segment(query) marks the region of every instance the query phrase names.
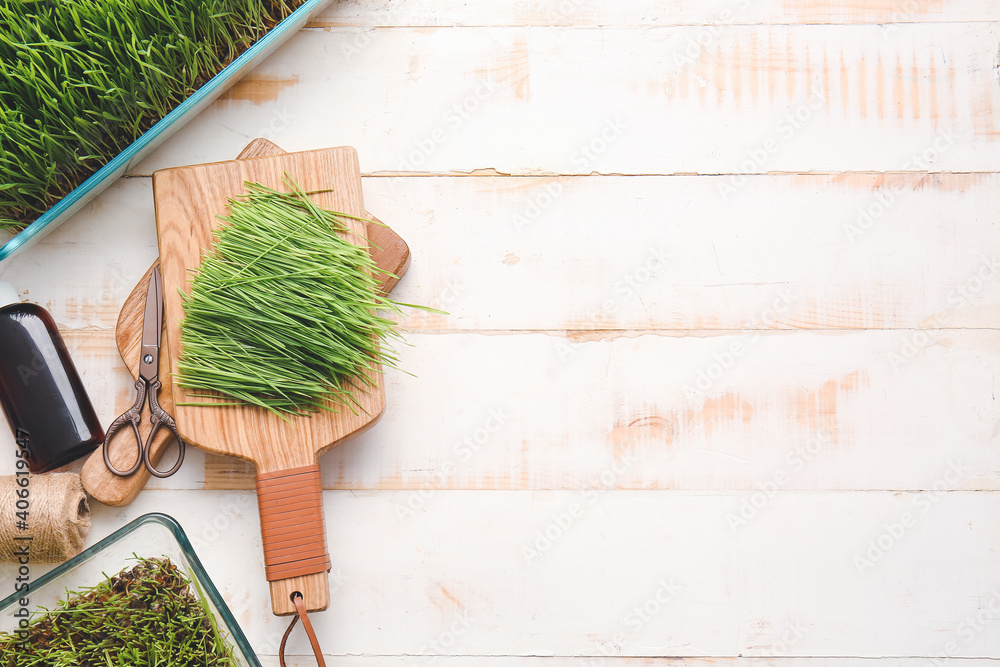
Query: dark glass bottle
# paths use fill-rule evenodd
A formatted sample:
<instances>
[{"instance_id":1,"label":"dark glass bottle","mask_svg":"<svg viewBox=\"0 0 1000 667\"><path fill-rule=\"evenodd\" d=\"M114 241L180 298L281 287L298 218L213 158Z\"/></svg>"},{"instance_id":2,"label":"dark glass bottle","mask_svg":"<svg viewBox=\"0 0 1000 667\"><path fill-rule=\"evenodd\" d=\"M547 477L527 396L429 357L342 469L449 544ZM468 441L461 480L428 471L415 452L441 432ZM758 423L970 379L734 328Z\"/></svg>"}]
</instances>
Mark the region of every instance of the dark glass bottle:
<instances>
[{"instance_id":1,"label":"dark glass bottle","mask_svg":"<svg viewBox=\"0 0 1000 667\"><path fill-rule=\"evenodd\" d=\"M40 306L28 303L14 303L0 308L0 402L17 441L28 453L29 470L33 473L42 473L66 464L89 453L103 442L104 432L52 316ZM9 286L0 284L0 306L17 296Z\"/></svg>"}]
</instances>

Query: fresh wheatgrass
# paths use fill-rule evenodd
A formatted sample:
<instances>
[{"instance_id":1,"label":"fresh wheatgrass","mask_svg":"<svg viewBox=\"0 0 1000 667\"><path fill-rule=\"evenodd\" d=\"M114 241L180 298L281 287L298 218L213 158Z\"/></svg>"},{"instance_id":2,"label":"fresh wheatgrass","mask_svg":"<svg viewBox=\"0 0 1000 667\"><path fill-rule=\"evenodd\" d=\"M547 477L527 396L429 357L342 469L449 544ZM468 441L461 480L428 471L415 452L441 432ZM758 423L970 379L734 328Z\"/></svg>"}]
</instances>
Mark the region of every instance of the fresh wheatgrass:
<instances>
[{"instance_id":1,"label":"fresh wheatgrass","mask_svg":"<svg viewBox=\"0 0 1000 667\"><path fill-rule=\"evenodd\" d=\"M0 229L17 230L34 220L146 131L305 0L0 0Z\"/></svg>"},{"instance_id":2,"label":"fresh wheatgrass","mask_svg":"<svg viewBox=\"0 0 1000 667\"><path fill-rule=\"evenodd\" d=\"M341 219L355 217L318 208L296 184L286 177L287 193L247 182L247 195L229 201L229 214L215 234L214 249L203 253L200 268L193 273L190 295L184 294L178 385L192 390L193 401L180 405L256 405L280 414L307 414L320 409L357 408L351 387L365 390L373 384L372 374L380 372L380 364L395 366L397 357L383 345L388 339L400 337L390 316L399 314L401 304L376 295L378 269L368 250L343 238L346 227ZM219 401L216 393L221 393L231 400Z\"/></svg>"},{"instance_id":3,"label":"fresh wheatgrass","mask_svg":"<svg viewBox=\"0 0 1000 667\"><path fill-rule=\"evenodd\" d=\"M42 610L32 619L23 636L16 634L0 634L0 667L185 667L233 667L237 665L231 649L219 631L214 617L203 600L195 595L190 581L167 557L139 559L136 565L104 580L92 587L71 593L52 610Z\"/></svg>"}]
</instances>

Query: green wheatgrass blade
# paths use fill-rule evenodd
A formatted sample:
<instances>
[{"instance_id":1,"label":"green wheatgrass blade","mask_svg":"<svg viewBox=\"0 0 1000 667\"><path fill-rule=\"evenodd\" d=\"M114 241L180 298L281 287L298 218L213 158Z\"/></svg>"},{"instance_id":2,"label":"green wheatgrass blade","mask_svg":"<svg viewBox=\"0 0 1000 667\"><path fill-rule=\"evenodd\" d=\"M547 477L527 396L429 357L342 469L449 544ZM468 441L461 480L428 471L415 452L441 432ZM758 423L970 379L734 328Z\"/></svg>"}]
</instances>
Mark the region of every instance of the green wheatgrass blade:
<instances>
[{"instance_id":1,"label":"green wheatgrass blade","mask_svg":"<svg viewBox=\"0 0 1000 667\"><path fill-rule=\"evenodd\" d=\"M0 229L17 230L34 220L115 156L299 6L305 0L0 0Z\"/></svg>"},{"instance_id":2,"label":"green wheatgrass blade","mask_svg":"<svg viewBox=\"0 0 1000 667\"><path fill-rule=\"evenodd\" d=\"M183 403L179 405L254 405L282 415L301 415L323 410L344 408L356 412L360 407L351 389L373 387L372 373L381 372L381 365L395 366L398 357L385 345L389 339L400 337L391 318L401 312L398 303L377 295L376 265L368 250L344 239L347 229L341 218L356 218L317 207L303 190L286 177L287 193L248 182L246 195L229 201L229 213L216 233L213 249L203 254L200 268L192 274L190 295L182 291L184 316L181 326L182 355L176 382L197 399L218 399Z\"/></svg>"}]
</instances>

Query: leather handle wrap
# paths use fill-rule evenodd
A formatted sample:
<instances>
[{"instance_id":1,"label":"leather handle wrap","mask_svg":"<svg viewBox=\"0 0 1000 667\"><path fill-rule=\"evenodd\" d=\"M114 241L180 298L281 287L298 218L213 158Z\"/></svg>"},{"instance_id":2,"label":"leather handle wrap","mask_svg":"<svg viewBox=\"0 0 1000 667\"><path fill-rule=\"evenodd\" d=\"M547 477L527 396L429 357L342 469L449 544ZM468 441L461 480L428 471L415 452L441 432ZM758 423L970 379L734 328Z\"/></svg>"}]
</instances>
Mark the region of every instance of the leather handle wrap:
<instances>
[{"instance_id":1,"label":"leather handle wrap","mask_svg":"<svg viewBox=\"0 0 1000 667\"><path fill-rule=\"evenodd\" d=\"M268 582L330 571L331 563L326 541L322 503L322 490L319 464L256 475L257 495L263 542L266 577Z\"/></svg>"}]
</instances>

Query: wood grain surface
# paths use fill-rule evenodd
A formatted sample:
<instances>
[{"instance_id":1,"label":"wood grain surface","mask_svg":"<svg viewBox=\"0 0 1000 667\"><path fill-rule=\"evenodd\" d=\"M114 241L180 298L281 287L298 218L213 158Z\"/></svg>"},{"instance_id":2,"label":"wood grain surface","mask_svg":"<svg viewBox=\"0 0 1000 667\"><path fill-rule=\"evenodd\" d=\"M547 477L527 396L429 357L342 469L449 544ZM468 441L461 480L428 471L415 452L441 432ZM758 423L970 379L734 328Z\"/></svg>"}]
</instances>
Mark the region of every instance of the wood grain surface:
<instances>
[{"instance_id":1,"label":"wood grain surface","mask_svg":"<svg viewBox=\"0 0 1000 667\"><path fill-rule=\"evenodd\" d=\"M768 667L817 664L892 667L966 667L1000 651L1000 634L991 631L997 621L983 605L996 604L1000 574L994 566L1000 533L1000 509L995 494L977 492L913 493L778 492L745 524L734 531L728 520L751 497L748 493L602 489L561 491L441 491L408 514L415 491L327 492L324 504L333 559L334 604L317 618L325 652L336 665L368 654L370 665L517 665L535 660L563 667L596 667L622 664L687 666ZM253 492L151 492L142 494L131 512L147 511L171 503L254 646L271 660L286 624L260 609L268 592L261 579L246 576L247 538L257 532ZM899 540L880 552L877 543L906 512L918 518ZM295 655L309 655L304 638L293 632ZM105 531L119 522L107 513L94 527ZM830 658L849 642L854 655ZM555 655L535 658L544 648Z\"/></svg>"},{"instance_id":2,"label":"wood grain surface","mask_svg":"<svg viewBox=\"0 0 1000 667\"><path fill-rule=\"evenodd\" d=\"M667 3L656 0L620 0L612 4L599 0L574 0L570 2L525 2L521 0L496 0L471 11L465 0L394 0L390 6L382 0L357 0L353 2L332 5L318 14L307 26L318 28L336 28L348 34L345 28L400 27L531 27L652 26L731 26L737 24L787 25L834 24L883 24L951 22L983 22L1000 20L1000 7L993 0L936 0L929 2L907 2L903 0L837 0L794 2L783 0L683 0Z\"/></svg>"},{"instance_id":3,"label":"wood grain surface","mask_svg":"<svg viewBox=\"0 0 1000 667\"><path fill-rule=\"evenodd\" d=\"M104 463L101 449L88 458L81 471L81 477L85 488L92 497L107 505L123 506L132 502L152 476L143 466L131 476L123 477L112 474ZM370 213L365 215L374 222L364 223L371 253L380 271L375 277L379 280L379 293L388 294L406 271L410 261L409 249L404 240ZM116 340L119 353L133 377L138 378L139 350L146 292L152 269L160 265L157 259L128 296L122 306L116 327ZM123 437L111 441L109 454L116 467L121 470L130 468L135 459L136 451L130 440ZM246 146L236 159L281 155L286 152L268 139L258 138ZM163 429L150 445L150 458L156 466L169 447L171 434ZM170 374L162 373L160 379L162 385L159 398L161 405L169 414L173 414L173 380ZM149 425L148 420L140 426L140 434L144 439L148 437ZM162 359L169 355L165 339L160 350ZM252 466L247 472L251 480L255 473Z\"/></svg>"},{"instance_id":4,"label":"wood grain surface","mask_svg":"<svg viewBox=\"0 0 1000 667\"><path fill-rule=\"evenodd\" d=\"M387 411L379 426L322 457L333 604L315 619L329 664L356 667L988 667L999 661L997 550L1000 324L1000 92L996 77L1000 6L995 0L788 0L564 1L355 0L333 4L250 75L37 247L0 268L0 276L53 312L102 419L108 422L131 404L131 378L114 347L120 305L157 255L149 175L161 167L227 159L259 135L295 151L322 145L354 145L360 153L365 203L407 239L415 259L393 298L440 308L449 315L407 314L400 371L386 372ZM194 450L176 477L153 481L130 507L94 506L94 540L148 510L176 515L266 667L278 667L277 648L288 620L272 616L261 558L251 463ZM297 630L290 639L290 666L316 665ZM18 571L0 565L0 583L12 584ZM13 437L0 427L0 448L13 448ZM0 457L0 472L13 472L13 457ZM791 134L783 120L804 116Z\"/></svg>"},{"instance_id":5,"label":"wood grain surface","mask_svg":"<svg viewBox=\"0 0 1000 667\"><path fill-rule=\"evenodd\" d=\"M744 22L741 10L756 7L756 2L714 0L704 24L588 23L602 12L566 2L587 25L548 29L529 26L393 26L394 10L384 12L388 25L337 29L333 48L330 29L306 29L244 81L249 86L269 87L274 93L258 103L223 100L179 131L184 142L169 142L131 169L133 175L147 175L158 168L232 154L262 128L275 127L275 138L287 149L343 144L357 147L367 176L507 175L532 177L566 175L724 175L826 172L992 172L1000 168L997 127L1000 91L993 74L1000 28L991 21L927 21L926 3L890 0L901 18L888 25L859 21L842 25L760 25ZM715 27L727 9L736 25ZM793 17L802 3L781 3ZM541 14L560 13L548 3Z\"/></svg>"}]
</instances>

